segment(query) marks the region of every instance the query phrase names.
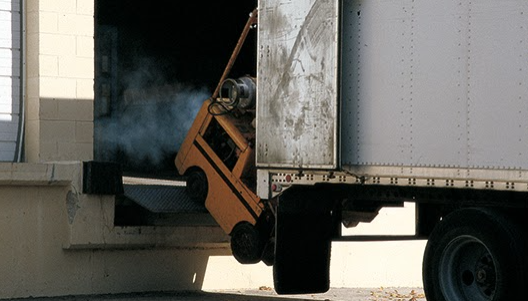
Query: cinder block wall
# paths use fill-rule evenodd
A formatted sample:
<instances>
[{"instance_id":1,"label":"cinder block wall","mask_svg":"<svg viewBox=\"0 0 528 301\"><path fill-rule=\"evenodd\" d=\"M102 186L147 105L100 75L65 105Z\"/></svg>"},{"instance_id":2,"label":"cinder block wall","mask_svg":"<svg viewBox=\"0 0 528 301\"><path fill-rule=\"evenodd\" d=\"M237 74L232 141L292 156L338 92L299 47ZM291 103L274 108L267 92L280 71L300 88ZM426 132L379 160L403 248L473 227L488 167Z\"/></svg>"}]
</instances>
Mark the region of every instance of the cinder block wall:
<instances>
[{"instance_id":1,"label":"cinder block wall","mask_svg":"<svg viewBox=\"0 0 528 301\"><path fill-rule=\"evenodd\" d=\"M89 160L93 158L94 43L94 0L28 0L25 7L27 24L26 45L27 94L26 156L28 162L38 162L84 160Z\"/></svg>"}]
</instances>

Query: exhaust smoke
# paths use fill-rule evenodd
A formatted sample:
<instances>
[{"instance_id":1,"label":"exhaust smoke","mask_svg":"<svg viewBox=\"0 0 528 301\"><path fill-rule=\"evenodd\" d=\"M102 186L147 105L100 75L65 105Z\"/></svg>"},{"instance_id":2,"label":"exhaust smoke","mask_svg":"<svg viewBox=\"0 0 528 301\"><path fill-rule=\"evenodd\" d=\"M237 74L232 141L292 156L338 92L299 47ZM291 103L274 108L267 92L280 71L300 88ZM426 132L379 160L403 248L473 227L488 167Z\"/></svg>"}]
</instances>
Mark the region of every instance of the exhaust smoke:
<instances>
[{"instance_id":1,"label":"exhaust smoke","mask_svg":"<svg viewBox=\"0 0 528 301\"><path fill-rule=\"evenodd\" d=\"M198 88L182 84L161 84L152 80L158 78L151 72L138 71L129 74L128 79L119 101L111 111L110 115L95 119L96 136L95 140L98 145L96 152L97 160L122 163L125 167L131 167L135 169L166 169L166 164L171 164L179 148L204 100L210 96L210 92L204 87Z\"/></svg>"}]
</instances>

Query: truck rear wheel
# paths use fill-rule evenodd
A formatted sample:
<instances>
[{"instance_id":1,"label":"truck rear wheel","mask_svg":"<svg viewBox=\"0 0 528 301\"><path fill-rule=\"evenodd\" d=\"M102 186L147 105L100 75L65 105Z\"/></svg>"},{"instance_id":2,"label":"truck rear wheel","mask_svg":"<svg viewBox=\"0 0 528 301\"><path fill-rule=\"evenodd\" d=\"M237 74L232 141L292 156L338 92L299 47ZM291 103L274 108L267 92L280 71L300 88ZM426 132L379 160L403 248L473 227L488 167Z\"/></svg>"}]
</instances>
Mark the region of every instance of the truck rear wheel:
<instances>
[{"instance_id":1,"label":"truck rear wheel","mask_svg":"<svg viewBox=\"0 0 528 301\"><path fill-rule=\"evenodd\" d=\"M489 209L469 208L456 211L446 216L435 228L429 238L424 255L423 268L423 275L424 289L428 300L437 301L466 300L470 301L493 300L518 300L525 294L526 276L526 242L523 236L521 226L513 222L509 215Z\"/></svg>"},{"instance_id":2,"label":"truck rear wheel","mask_svg":"<svg viewBox=\"0 0 528 301\"><path fill-rule=\"evenodd\" d=\"M275 260L273 268L275 291L280 294L319 293L326 292L329 288L329 276L331 241L333 220L331 210L327 207L330 202L322 193L310 188L291 188L280 198L277 211L275 246Z\"/></svg>"}]
</instances>

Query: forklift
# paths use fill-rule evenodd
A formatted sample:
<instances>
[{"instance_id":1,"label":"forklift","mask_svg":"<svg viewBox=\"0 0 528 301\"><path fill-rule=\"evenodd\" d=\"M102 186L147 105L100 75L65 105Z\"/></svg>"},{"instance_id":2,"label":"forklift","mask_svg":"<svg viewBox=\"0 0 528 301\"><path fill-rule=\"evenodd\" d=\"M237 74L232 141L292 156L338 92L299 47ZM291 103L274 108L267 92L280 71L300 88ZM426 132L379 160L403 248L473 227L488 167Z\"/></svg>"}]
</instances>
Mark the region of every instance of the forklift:
<instances>
[{"instance_id":1,"label":"forklift","mask_svg":"<svg viewBox=\"0 0 528 301\"><path fill-rule=\"evenodd\" d=\"M250 29L256 25L257 17L257 8L250 15L250 16L213 95L203 103L175 159L175 165L179 173L186 177L186 191L192 199L203 204L226 234L230 235L232 255L242 264L252 264L262 261L268 265L273 265L273 253L274 245L272 236L274 221L273 207L271 203L260 199L256 193L255 142L255 120L256 82L254 77L246 76L236 79L227 78Z\"/></svg>"}]
</instances>

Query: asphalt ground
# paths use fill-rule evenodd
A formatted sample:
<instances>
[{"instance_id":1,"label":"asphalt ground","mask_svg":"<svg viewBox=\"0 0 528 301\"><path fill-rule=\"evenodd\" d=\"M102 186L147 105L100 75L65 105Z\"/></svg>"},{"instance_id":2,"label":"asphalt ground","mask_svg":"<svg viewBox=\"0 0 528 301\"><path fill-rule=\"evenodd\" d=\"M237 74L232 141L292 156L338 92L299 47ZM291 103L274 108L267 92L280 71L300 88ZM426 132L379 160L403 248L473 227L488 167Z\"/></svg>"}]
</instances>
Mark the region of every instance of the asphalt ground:
<instances>
[{"instance_id":1,"label":"asphalt ground","mask_svg":"<svg viewBox=\"0 0 528 301\"><path fill-rule=\"evenodd\" d=\"M210 291L188 292L164 292L142 293L119 294L113 295L90 295L37 298L17 299L15 300L32 301L48 301L52 300L63 301L308 301L312 300L327 301L426 301L422 288L333 288L329 292L322 294L315 294L279 296L270 288L264 287L254 290L232 290Z\"/></svg>"}]
</instances>

